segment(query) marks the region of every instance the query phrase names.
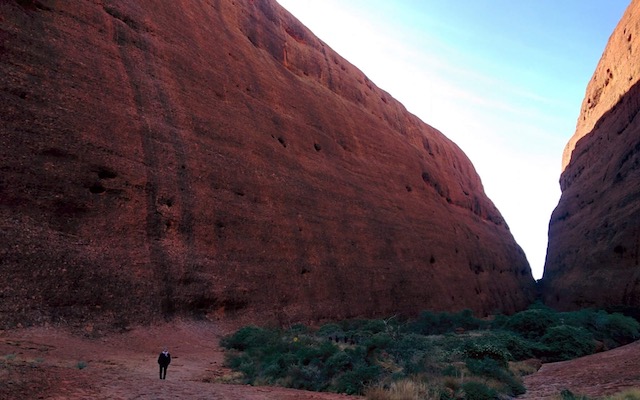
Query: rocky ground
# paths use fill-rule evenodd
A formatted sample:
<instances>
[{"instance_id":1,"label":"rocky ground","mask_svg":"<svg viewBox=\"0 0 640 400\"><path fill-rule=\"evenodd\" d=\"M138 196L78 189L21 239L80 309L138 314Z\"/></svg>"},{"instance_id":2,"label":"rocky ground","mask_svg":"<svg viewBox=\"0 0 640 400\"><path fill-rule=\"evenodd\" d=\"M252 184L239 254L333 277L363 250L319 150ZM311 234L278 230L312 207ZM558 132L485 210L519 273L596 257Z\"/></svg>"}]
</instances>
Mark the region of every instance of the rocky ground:
<instances>
[{"instance_id":1,"label":"rocky ground","mask_svg":"<svg viewBox=\"0 0 640 400\"><path fill-rule=\"evenodd\" d=\"M0 399L176 399L253 400L321 400L356 399L360 397L334 394L307 392L280 388L237 385L223 383L233 376L233 372L223 367L223 353L218 344L219 339L231 328L209 323L181 322L159 326L138 327L121 334L97 335L93 332L75 333L53 327L22 329L0 332ZM629 387L640 387L640 369L636 361L640 356L640 342L619 349L572 361L544 365L539 372L526 378L528 392L523 399L550 399L565 387L576 393L595 395L612 393ZM157 355L163 346L168 346L173 358L166 380L158 380Z\"/></svg>"},{"instance_id":2,"label":"rocky ground","mask_svg":"<svg viewBox=\"0 0 640 400\"><path fill-rule=\"evenodd\" d=\"M574 393L595 397L608 395L632 388L640 388L640 340L631 344L612 350L573 360L546 364L536 373L525 377L525 385L529 391L520 398L534 400L551 399L563 389L568 389Z\"/></svg>"}]
</instances>

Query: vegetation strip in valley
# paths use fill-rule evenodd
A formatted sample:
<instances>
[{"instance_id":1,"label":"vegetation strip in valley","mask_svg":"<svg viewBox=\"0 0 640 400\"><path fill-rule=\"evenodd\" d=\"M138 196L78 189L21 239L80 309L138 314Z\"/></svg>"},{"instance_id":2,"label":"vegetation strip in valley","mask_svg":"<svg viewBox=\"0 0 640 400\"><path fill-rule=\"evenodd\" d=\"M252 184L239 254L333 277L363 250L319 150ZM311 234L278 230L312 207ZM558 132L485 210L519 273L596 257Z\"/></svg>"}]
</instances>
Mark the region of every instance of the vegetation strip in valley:
<instances>
[{"instance_id":1,"label":"vegetation strip in valley","mask_svg":"<svg viewBox=\"0 0 640 400\"><path fill-rule=\"evenodd\" d=\"M237 372L236 382L254 385L274 385L300 389L365 395L372 400L392 400L396 391L415 392L415 397L406 396L401 398L446 399L492 399L501 396L516 396L525 392L521 377L535 372L542 363L567 360L624 345L640 338L640 324L634 319L621 314L589 309L571 312L558 312L537 303L528 309L510 316L498 315L489 320L475 318L469 310L456 313L423 312L415 319L349 320L327 324L318 328L296 325L287 329L247 326L224 338L221 343L226 349L226 365Z\"/></svg>"}]
</instances>

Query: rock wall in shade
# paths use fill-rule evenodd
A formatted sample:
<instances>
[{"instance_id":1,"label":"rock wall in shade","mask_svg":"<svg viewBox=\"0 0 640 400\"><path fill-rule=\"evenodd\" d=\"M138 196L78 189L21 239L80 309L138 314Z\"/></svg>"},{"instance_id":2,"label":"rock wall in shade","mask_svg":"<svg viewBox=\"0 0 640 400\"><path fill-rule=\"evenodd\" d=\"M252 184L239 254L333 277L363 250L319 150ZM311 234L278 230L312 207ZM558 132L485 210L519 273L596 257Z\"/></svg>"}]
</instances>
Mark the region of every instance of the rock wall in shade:
<instances>
[{"instance_id":1,"label":"rock wall in shade","mask_svg":"<svg viewBox=\"0 0 640 400\"><path fill-rule=\"evenodd\" d=\"M547 304L561 309L573 309L583 307L640 307L640 122L638 115L640 108L640 2L633 0L612 35L586 91L575 133L567 145L563 159L563 170L560 181L562 196L551 218L549 229L549 244L543 280L544 299Z\"/></svg>"},{"instance_id":2,"label":"rock wall in shade","mask_svg":"<svg viewBox=\"0 0 640 400\"><path fill-rule=\"evenodd\" d=\"M213 319L239 318L285 323L416 313L424 309L455 311L468 308L480 314L515 311L526 307L534 296L534 283L527 261L497 209L485 195L479 177L463 152L438 131L422 122L321 41L273 0L77 1L0 1L0 170L0 324L101 321L117 326L177 316L191 316Z\"/></svg>"}]
</instances>

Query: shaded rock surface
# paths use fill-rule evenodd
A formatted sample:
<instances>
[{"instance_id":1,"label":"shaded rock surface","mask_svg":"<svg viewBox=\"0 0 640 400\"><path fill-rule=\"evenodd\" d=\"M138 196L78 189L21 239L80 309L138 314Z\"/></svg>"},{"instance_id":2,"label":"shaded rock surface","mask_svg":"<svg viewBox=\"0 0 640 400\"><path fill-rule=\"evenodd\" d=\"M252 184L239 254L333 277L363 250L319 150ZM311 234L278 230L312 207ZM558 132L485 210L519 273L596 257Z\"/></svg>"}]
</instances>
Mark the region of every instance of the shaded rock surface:
<instances>
[{"instance_id":1,"label":"shaded rock surface","mask_svg":"<svg viewBox=\"0 0 640 400\"><path fill-rule=\"evenodd\" d=\"M545 303L551 306L564 309L573 309L581 307L640 307L640 192L637 187L640 180L640 84L640 1L633 1L613 33L586 91L575 134L567 146L561 179L562 196L551 218L549 229L549 243L543 281Z\"/></svg>"},{"instance_id":2,"label":"shaded rock surface","mask_svg":"<svg viewBox=\"0 0 640 400\"><path fill-rule=\"evenodd\" d=\"M244 318L278 323L413 313L425 309L448 310L471 309L481 314L520 310L532 301L534 281L524 255L495 206L484 193L480 179L462 151L438 131L425 124L317 38L273 0L158 1L21 1L0 1L0 275L0 325L64 322L104 321L114 328L180 314L212 319Z\"/></svg>"},{"instance_id":3,"label":"shaded rock surface","mask_svg":"<svg viewBox=\"0 0 640 400\"><path fill-rule=\"evenodd\" d=\"M562 162L563 172L571 160L574 148L579 140L594 130L599 120L616 105L632 86L640 80L640 64L637 63L639 47L638 48L640 29L638 25L640 17L640 9L636 1L632 1L611 36L593 75L587 87L576 126L576 131L569 141L564 150Z\"/></svg>"}]
</instances>

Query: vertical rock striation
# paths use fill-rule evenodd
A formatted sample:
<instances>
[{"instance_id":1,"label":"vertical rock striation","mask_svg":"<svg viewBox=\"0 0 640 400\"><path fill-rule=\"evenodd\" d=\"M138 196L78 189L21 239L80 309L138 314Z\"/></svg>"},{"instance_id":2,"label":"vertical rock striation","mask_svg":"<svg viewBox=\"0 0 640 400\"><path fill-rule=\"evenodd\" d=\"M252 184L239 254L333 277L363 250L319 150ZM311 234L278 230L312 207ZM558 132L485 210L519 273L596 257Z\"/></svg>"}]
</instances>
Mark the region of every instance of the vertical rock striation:
<instances>
[{"instance_id":1,"label":"vertical rock striation","mask_svg":"<svg viewBox=\"0 0 640 400\"><path fill-rule=\"evenodd\" d=\"M119 325L181 315L215 318L243 318L284 323L417 312L423 309L454 310L469 308L481 314L520 310L532 300L534 282L524 255L496 208L484 193L480 179L462 151L438 131L425 124L317 38L273 0L76 1L0 1L0 257L0 324L95 320Z\"/></svg>"},{"instance_id":2,"label":"vertical rock striation","mask_svg":"<svg viewBox=\"0 0 640 400\"><path fill-rule=\"evenodd\" d=\"M640 1L634 0L626 11L611 37L586 91L575 133L567 145L563 158L563 170L560 181L562 196L551 218L549 229L549 243L543 280L545 303L563 309L595 306L599 307L640 306L640 189L640 120L637 116L640 108Z\"/></svg>"}]
</instances>

